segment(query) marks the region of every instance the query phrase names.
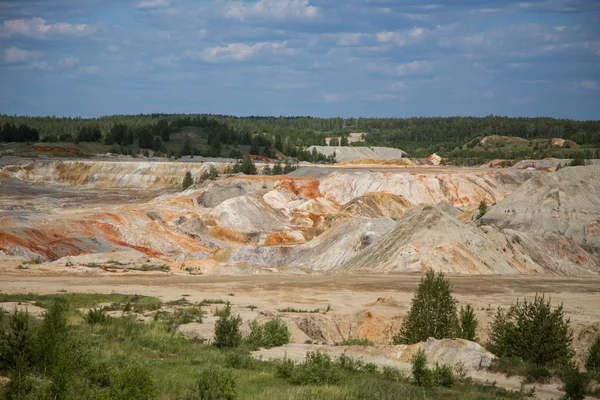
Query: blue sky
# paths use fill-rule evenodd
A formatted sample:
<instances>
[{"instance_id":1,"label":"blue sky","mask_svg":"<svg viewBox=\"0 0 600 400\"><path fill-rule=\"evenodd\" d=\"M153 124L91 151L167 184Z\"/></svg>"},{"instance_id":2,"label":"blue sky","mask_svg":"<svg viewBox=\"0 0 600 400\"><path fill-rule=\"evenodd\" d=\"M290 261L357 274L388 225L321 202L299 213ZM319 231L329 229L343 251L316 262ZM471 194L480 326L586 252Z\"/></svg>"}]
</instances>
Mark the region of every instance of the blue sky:
<instances>
[{"instance_id":1,"label":"blue sky","mask_svg":"<svg viewBox=\"0 0 600 400\"><path fill-rule=\"evenodd\" d=\"M0 0L0 113L91 117L110 114L167 113L214 113L240 115L286 115L390 117L472 115L547 116L580 119L600 119L600 0L437 0L254 0L250 1L128 0Z\"/></svg>"}]
</instances>

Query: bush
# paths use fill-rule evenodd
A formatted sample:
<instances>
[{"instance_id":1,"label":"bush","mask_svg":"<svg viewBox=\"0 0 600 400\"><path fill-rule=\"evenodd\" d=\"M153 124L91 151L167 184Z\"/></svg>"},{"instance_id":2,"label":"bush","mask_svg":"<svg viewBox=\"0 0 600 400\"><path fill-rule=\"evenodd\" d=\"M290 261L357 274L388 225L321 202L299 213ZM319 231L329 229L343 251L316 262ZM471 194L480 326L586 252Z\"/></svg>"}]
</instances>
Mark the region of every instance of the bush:
<instances>
[{"instance_id":1,"label":"bush","mask_svg":"<svg viewBox=\"0 0 600 400\"><path fill-rule=\"evenodd\" d=\"M427 366L427 359L425 354L423 350L419 349L413 357L411 361L412 367L412 372L413 378L415 382L418 386L427 387L432 386L433 382L433 378L431 370Z\"/></svg>"},{"instance_id":2,"label":"bush","mask_svg":"<svg viewBox=\"0 0 600 400\"><path fill-rule=\"evenodd\" d=\"M197 382L195 398L202 400L232 400L237 398L236 383L230 370L225 369L218 367L210 367L201 371L200 375Z\"/></svg>"},{"instance_id":3,"label":"bush","mask_svg":"<svg viewBox=\"0 0 600 400\"><path fill-rule=\"evenodd\" d=\"M548 383L553 375L551 373L545 366L533 365L528 369L526 376L526 381L532 383Z\"/></svg>"},{"instance_id":4,"label":"bush","mask_svg":"<svg viewBox=\"0 0 600 400\"><path fill-rule=\"evenodd\" d=\"M398 369L393 367L388 366L384 366L383 368L382 375L385 381L391 382L389 381L396 382L403 381L406 379L404 373Z\"/></svg>"},{"instance_id":5,"label":"bush","mask_svg":"<svg viewBox=\"0 0 600 400\"><path fill-rule=\"evenodd\" d=\"M479 213L476 218L478 219L485 215L486 214L488 209L485 200L481 200L478 207Z\"/></svg>"},{"instance_id":6,"label":"bush","mask_svg":"<svg viewBox=\"0 0 600 400\"><path fill-rule=\"evenodd\" d=\"M209 170L204 171L200 177L199 182L202 183L206 181L207 180L216 180L219 176L219 174L215 166L210 166Z\"/></svg>"},{"instance_id":7,"label":"bush","mask_svg":"<svg viewBox=\"0 0 600 400\"><path fill-rule=\"evenodd\" d=\"M286 324L278 317L266 322L264 325L260 325L255 319L250 325L251 331L246 340L249 344L255 348L262 347L277 347L289 343L291 335Z\"/></svg>"},{"instance_id":8,"label":"bush","mask_svg":"<svg viewBox=\"0 0 600 400\"><path fill-rule=\"evenodd\" d=\"M443 366L436 365L432 375L434 386L451 387L455 385L456 379L453 372L451 367L448 365L441 365Z\"/></svg>"},{"instance_id":9,"label":"bush","mask_svg":"<svg viewBox=\"0 0 600 400\"><path fill-rule=\"evenodd\" d=\"M585 396L587 380L585 375L575 368L571 368L567 373L564 379L564 385L565 395L562 399L569 400L583 400Z\"/></svg>"},{"instance_id":10,"label":"bush","mask_svg":"<svg viewBox=\"0 0 600 400\"><path fill-rule=\"evenodd\" d=\"M591 347L585 364L586 370L589 372L593 372L600 373L600 334L596 339L594 343Z\"/></svg>"},{"instance_id":11,"label":"bush","mask_svg":"<svg viewBox=\"0 0 600 400\"><path fill-rule=\"evenodd\" d=\"M277 368L277 376L284 378L290 383L298 385L322 385L326 384L330 385L339 383L343 380L344 376L339 366L333 362L328 354L317 351L307 353L304 363L296 365L292 362L288 360L284 360Z\"/></svg>"},{"instance_id":12,"label":"bush","mask_svg":"<svg viewBox=\"0 0 600 400\"><path fill-rule=\"evenodd\" d=\"M29 365L33 359L35 347L34 332L30 324L29 314L26 312L15 310L8 318L7 327L0 326L0 373L5 373L19 364L21 367Z\"/></svg>"},{"instance_id":13,"label":"bush","mask_svg":"<svg viewBox=\"0 0 600 400\"><path fill-rule=\"evenodd\" d=\"M98 309L94 308L89 310L84 316L84 320L90 325L95 325L99 324L100 325L105 324L111 319L105 312L103 308Z\"/></svg>"},{"instance_id":14,"label":"bush","mask_svg":"<svg viewBox=\"0 0 600 400\"><path fill-rule=\"evenodd\" d=\"M341 342L335 344L338 346L374 346L374 342L366 338L347 338L349 339L345 339Z\"/></svg>"},{"instance_id":15,"label":"bush","mask_svg":"<svg viewBox=\"0 0 600 400\"><path fill-rule=\"evenodd\" d=\"M147 400L156 398L157 393L156 386L149 369L146 365L140 362L133 362L129 359L126 363L120 360L111 364L112 366L116 365L117 367L111 375L110 380L109 392L111 400Z\"/></svg>"},{"instance_id":16,"label":"bush","mask_svg":"<svg viewBox=\"0 0 600 400\"><path fill-rule=\"evenodd\" d=\"M393 344L400 344L402 343L411 344L427 340L430 336L439 339L453 337L457 322L456 300L452 295L452 290L450 285L441 272L436 275L434 271L428 271L422 279L420 284L411 302L411 308L398 334L393 337Z\"/></svg>"},{"instance_id":17,"label":"bush","mask_svg":"<svg viewBox=\"0 0 600 400\"><path fill-rule=\"evenodd\" d=\"M478 326L478 322L473 309L468 303L464 309L461 305L460 316L460 322L458 336L463 339L471 341L477 341L477 337L476 332Z\"/></svg>"},{"instance_id":18,"label":"bush","mask_svg":"<svg viewBox=\"0 0 600 400\"><path fill-rule=\"evenodd\" d=\"M496 355L509 357L514 356L518 357L524 361L543 366L564 365L568 364L574 353L572 347L572 332L569 327L570 320L564 318L562 304L552 311L549 301L545 301L544 297L536 295L533 302L523 301L512 306L507 313L499 309L491 325L489 349Z\"/></svg>"},{"instance_id":19,"label":"bush","mask_svg":"<svg viewBox=\"0 0 600 400\"><path fill-rule=\"evenodd\" d=\"M222 314L216 324L215 329L215 334L214 345L219 348L230 348L237 347L241 344L242 338L240 327L242 321L241 317L231 315L231 304L228 302L222 312Z\"/></svg>"},{"instance_id":20,"label":"bush","mask_svg":"<svg viewBox=\"0 0 600 400\"><path fill-rule=\"evenodd\" d=\"M190 172L188 171L187 171L184 177L182 184L182 190L184 190L184 191L194 184L194 181Z\"/></svg>"}]
</instances>

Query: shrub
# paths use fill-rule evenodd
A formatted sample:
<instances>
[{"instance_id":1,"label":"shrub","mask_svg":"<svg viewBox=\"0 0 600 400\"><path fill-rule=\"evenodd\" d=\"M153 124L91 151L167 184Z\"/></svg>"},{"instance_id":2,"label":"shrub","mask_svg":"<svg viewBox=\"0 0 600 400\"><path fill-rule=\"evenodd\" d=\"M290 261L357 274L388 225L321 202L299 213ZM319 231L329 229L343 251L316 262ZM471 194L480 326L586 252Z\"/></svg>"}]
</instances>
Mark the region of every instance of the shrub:
<instances>
[{"instance_id":1,"label":"shrub","mask_svg":"<svg viewBox=\"0 0 600 400\"><path fill-rule=\"evenodd\" d=\"M342 381L344 376L340 367L333 362L328 354L317 351L307 353L304 363L296 365L289 360L285 360L277 366L277 376L284 378L290 383L298 385L313 385L336 384Z\"/></svg>"},{"instance_id":2,"label":"shrub","mask_svg":"<svg viewBox=\"0 0 600 400\"><path fill-rule=\"evenodd\" d=\"M428 387L432 386L433 382L433 378L431 370L427 366L427 359L425 354L423 350L419 349L413 357L411 361L412 367L412 372L413 378L415 382L418 386Z\"/></svg>"},{"instance_id":3,"label":"shrub","mask_svg":"<svg viewBox=\"0 0 600 400\"><path fill-rule=\"evenodd\" d=\"M215 326L215 334L214 345L219 348L228 348L237 347L241 344L242 338L240 327L242 320L240 316L235 316L231 315L231 306L229 302L225 306L223 313L220 317Z\"/></svg>"},{"instance_id":4,"label":"shrub","mask_svg":"<svg viewBox=\"0 0 600 400\"><path fill-rule=\"evenodd\" d=\"M393 343L396 344L404 343L411 344L427 340L430 336L439 339L453 337L455 328L457 323L456 308L456 301L452 294L452 290L449 283L441 272L436 275L434 271L428 271L422 279L420 284L411 302L411 308L398 334L393 337Z\"/></svg>"},{"instance_id":5,"label":"shrub","mask_svg":"<svg viewBox=\"0 0 600 400\"><path fill-rule=\"evenodd\" d=\"M278 317L267 322L263 325L259 324L255 319L250 325L251 331L246 341L255 348L260 347L277 347L289 343L291 335L286 324Z\"/></svg>"},{"instance_id":6,"label":"shrub","mask_svg":"<svg viewBox=\"0 0 600 400\"><path fill-rule=\"evenodd\" d=\"M567 373L564 379L564 385L565 395L562 399L569 400L583 400L585 397L586 386L587 380L585 375L575 368L571 368Z\"/></svg>"},{"instance_id":7,"label":"shrub","mask_svg":"<svg viewBox=\"0 0 600 400\"><path fill-rule=\"evenodd\" d=\"M215 166L210 166L210 168L209 169L204 171L200 177L199 180L200 183L206 182L204 181L208 180L216 180L219 176L219 174Z\"/></svg>"},{"instance_id":8,"label":"shrub","mask_svg":"<svg viewBox=\"0 0 600 400\"><path fill-rule=\"evenodd\" d=\"M572 332L569 327L570 320L564 318L562 304L552 311L549 300L545 301L544 297L536 295L533 302L523 301L512 306L507 313L499 309L491 325L489 349L498 356L516 356L524 361L543 366L564 365L569 362L574 353L571 345L572 341Z\"/></svg>"},{"instance_id":9,"label":"shrub","mask_svg":"<svg viewBox=\"0 0 600 400\"><path fill-rule=\"evenodd\" d=\"M594 343L591 347L585 364L586 370L589 372L593 372L600 373L600 334L596 339Z\"/></svg>"},{"instance_id":10,"label":"shrub","mask_svg":"<svg viewBox=\"0 0 600 400\"><path fill-rule=\"evenodd\" d=\"M453 372L451 367L448 365L443 365L441 366L437 365L433 371L432 376L433 384L437 386L450 387L454 386L456 379Z\"/></svg>"},{"instance_id":11,"label":"shrub","mask_svg":"<svg viewBox=\"0 0 600 400\"><path fill-rule=\"evenodd\" d=\"M117 366L111 375L110 380L109 392L111 400L147 400L156 398L157 393L156 386L149 369L144 363L128 360L127 363L119 361L112 364Z\"/></svg>"},{"instance_id":12,"label":"shrub","mask_svg":"<svg viewBox=\"0 0 600 400\"><path fill-rule=\"evenodd\" d=\"M394 381L396 382L405 380L405 377L403 372L396 368L388 366L384 366L383 368L382 375L385 381Z\"/></svg>"},{"instance_id":13,"label":"shrub","mask_svg":"<svg viewBox=\"0 0 600 400\"><path fill-rule=\"evenodd\" d=\"M374 342L366 338L347 338L349 339L345 339L341 342L335 344L341 346L374 346Z\"/></svg>"},{"instance_id":14,"label":"shrub","mask_svg":"<svg viewBox=\"0 0 600 400\"><path fill-rule=\"evenodd\" d=\"M473 309L468 303L464 309L461 305L460 316L459 337L468 340L473 341L477 341L476 331L478 326L478 322Z\"/></svg>"},{"instance_id":15,"label":"shrub","mask_svg":"<svg viewBox=\"0 0 600 400\"><path fill-rule=\"evenodd\" d=\"M7 327L0 326L0 373L4 373L11 369L19 364L26 367L32 361L35 343L34 338L34 332L30 324L29 316L27 312L15 310L8 318Z\"/></svg>"},{"instance_id":16,"label":"shrub","mask_svg":"<svg viewBox=\"0 0 600 400\"><path fill-rule=\"evenodd\" d=\"M232 400L237 398L237 394L235 381L233 375L230 370L225 369L218 367L209 367L201 371L197 382L195 398L202 400Z\"/></svg>"},{"instance_id":17,"label":"shrub","mask_svg":"<svg viewBox=\"0 0 600 400\"><path fill-rule=\"evenodd\" d=\"M190 172L191 171L187 171L184 177L182 184L182 190L186 190L187 189L194 184L194 181Z\"/></svg>"},{"instance_id":18,"label":"shrub","mask_svg":"<svg viewBox=\"0 0 600 400\"><path fill-rule=\"evenodd\" d=\"M89 310L84 316L84 320L90 325L95 325L100 324L98 325L106 324L111 318L106 314L103 308L98 309L94 308Z\"/></svg>"},{"instance_id":19,"label":"shrub","mask_svg":"<svg viewBox=\"0 0 600 400\"><path fill-rule=\"evenodd\" d=\"M486 214L488 209L485 200L481 200L478 207L479 213L476 218L478 219L485 215Z\"/></svg>"},{"instance_id":20,"label":"shrub","mask_svg":"<svg viewBox=\"0 0 600 400\"><path fill-rule=\"evenodd\" d=\"M532 383L548 383L552 376L551 372L544 366L535 365L531 365L528 369L526 376L526 381Z\"/></svg>"}]
</instances>

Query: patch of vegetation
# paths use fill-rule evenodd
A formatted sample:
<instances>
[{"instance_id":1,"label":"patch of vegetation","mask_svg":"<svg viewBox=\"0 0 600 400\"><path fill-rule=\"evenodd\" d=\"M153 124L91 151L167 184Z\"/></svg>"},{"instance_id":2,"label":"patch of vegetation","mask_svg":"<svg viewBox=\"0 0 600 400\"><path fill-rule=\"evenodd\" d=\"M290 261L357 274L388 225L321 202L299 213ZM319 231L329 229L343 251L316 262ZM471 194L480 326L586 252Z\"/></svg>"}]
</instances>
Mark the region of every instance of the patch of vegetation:
<instances>
[{"instance_id":1,"label":"patch of vegetation","mask_svg":"<svg viewBox=\"0 0 600 400\"><path fill-rule=\"evenodd\" d=\"M457 335L460 338L476 342L478 340L476 331L478 327L478 322L473 309L468 303L465 307L461 306L460 313L459 325Z\"/></svg>"},{"instance_id":2,"label":"patch of vegetation","mask_svg":"<svg viewBox=\"0 0 600 400\"><path fill-rule=\"evenodd\" d=\"M277 347L289 343L291 335L286 324L278 317L274 318L262 325L255 320L250 323L251 332L245 340L252 348L267 347L265 348Z\"/></svg>"},{"instance_id":3,"label":"patch of vegetation","mask_svg":"<svg viewBox=\"0 0 600 400\"><path fill-rule=\"evenodd\" d=\"M323 311L320 309L314 309L310 310L306 309L298 309L290 307L288 307L281 309L277 309L278 312L287 313L320 313Z\"/></svg>"},{"instance_id":4,"label":"patch of vegetation","mask_svg":"<svg viewBox=\"0 0 600 400\"><path fill-rule=\"evenodd\" d=\"M182 190L184 191L194 184L194 180L193 179L190 171L187 171L182 182Z\"/></svg>"},{"instance_id":5,"label":"patch of vegetation","mask_svg":"<svg viewBox=\"0 0 600 400\"><path fill-rule=\"evenodd\" d=\"M374 342L366 338L349 338L345 339L341 342L336 343L336 346L374 346Z\"/></svg>"},{"instance_id":6,"label":"patch of vegetation","mask_svg":"<svg viewBox=\"0 0 600 400\"><path fill-rule=\"evenodd\" d=\"M136 271L145 271L143 272L152 271L170 272L170 267L166 265L165 265L164 265L142 264L144 265L137 267L130 267L127 269L131 270Z\"/></svg>"},{"instance_id":7,"label":"patch of vegetation","mask_svg":"<svg viewBox=\"0 0 600 400\"><path fill-rule=\"evenodd\" d=\"M490 341L488 347L495 355L503 357L518 357L523 361L542 366L551 366L568 365L574 353L572 346L573 335L570 326L570 320L564 316L562 304L552 310L550 300L546 301L543 296L536 295L532 303L526 300L513 304L507 312L499 308L490 327Z\"/></svg>"},{"instance_id":8,"label":"patch of vegetation","mask_svg":"<svg viewBox=\"0 0 600 400\"><path fill-rule=\"evenodd\" d=\"M289 361L269 362L253 359L246 348L221 348L172 334L167 321L161 318L145 322L136 321L135 316L113 317L100 324L92 325L73 319L74 304L69 303L69 296L49 300L48 311L43 319L37 319L24 312L0 313L0 372L11 379L8 385L0 389L0 399L142 399L180 400L185 399L236 399L247 400L285 398L346 400L351 399L405 399L440 398L457 400L522 398L521 394L490 386L463 383L458 379L452 388L438 387L419 387L407 380L399 370L388 367L379 372L374 365L343 355L334 360L325 355L309 355L304 362L297 365ZM118 302L124 299L123 295L96 295L106 302L107 297ZM80 304L84 297L74 297Z\"/></svg>"},{"instance_id":9,"label":"patch of vegetation","mask_svg":"<svg viewBox=\"0 0 600 400\"><path fill-rule=\"evenodd\" d=\"M234 348L240 346L242 339L240 328L242 321L241 316L233 316L231 313L231 306L229 302L225 306L223 314L220 317L215 326L215 336L213 344L218 348Z\"/></svg>"},{"instance_id":10,"label":"patch of vegetation","mask_svg":"<svg viewBox=\"0 0 600 400\"><path fill-rule=\"evenodd\" d=\"M201 305L221 304L225 304L227 303L225 300L221 299L203 299L201 303Z\"/></svg>"},{"instance_id":11,"label":"patch of vegetation","mask_svg":"<svg viewBox=\"0 0 600 400\"><path fill-rule=\"evenodd\" d=\"M451 285L441 272L437 274L433 271L428 271L422 279L411 302L411 307L399 331L392 339L393 344L412 344L426 340L430 337L438 339L455 337L457 333L458 322L457 313L457 300L453 297ZM468 323L476 325L476 320ZM474 314L470 317L474 318Z\"/></svg>"},{"instance_id":12,"label":"patch of vegetation","mask_svg":"<svg viewBox=\"0 0 600 400\"><path fill-rule=\"evenodd\" d=\"M585 367L588 372L596 373L600 374L600 335L598 335L590 348L585 364Z\"/></svg>"},{"instance_id":13,"label":"patch of vegetation","mask_svg":"<svg viewBox=\"0 0 600 400\"><path fill-rule=\"evenodd\" d=\"M32 293L22 294L12 294L0 293L0 302L27 302L43 308L48 308L51 304L57 300L64 300L74 308L91 308L96 307L101 303L111 303L113 304L105 309L112 310L120 309L123 304L130 303L131 306L141 311L152 310L157 310L161 305L160 299L156 297L152 297L136 295L112 294L74 293L66 293L42 295Z\"/></svg>"}]
</instances>

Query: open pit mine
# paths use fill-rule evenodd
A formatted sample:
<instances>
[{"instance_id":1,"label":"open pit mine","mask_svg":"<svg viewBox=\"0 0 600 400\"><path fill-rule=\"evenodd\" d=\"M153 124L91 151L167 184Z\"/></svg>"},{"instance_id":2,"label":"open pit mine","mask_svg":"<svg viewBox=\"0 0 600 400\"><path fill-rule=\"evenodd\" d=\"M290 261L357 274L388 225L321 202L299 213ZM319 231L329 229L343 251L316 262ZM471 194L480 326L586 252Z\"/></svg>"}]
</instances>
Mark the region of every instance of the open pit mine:
<instances>
[{"instance_id":1,"label":"open pit mine","mask_svg":"<svg viewBox=\"0 0 600 400\"><path fill-rule=\"evenodd\" d=\"M233 311L243 319L242 331L248 334L251 321L265 322L279 316L292 334L289 345L253 352L253 357L303 360L308 351L322 351L334 356L348 354L382 366L394 366L409 373L411 356L422 347L430 362L461 366L478 382L494 381L508 390L522 390L521 377L505 377L486 370L495 356L478 344L486 342L496 309L542 292L564 306L574 333L575 361L581 364L600 329L600 164L554 170L559 160L520 162L509 168L425 166L406 158L391 160L381 151L367 159L351 159L335 165L302 166L286 176L226 175L227 163L76 160L17 161L0 169L0 290L4 293L121 293L155 296L165 303L201 304L209 299L230 300ZM410 307L412 295L424 271L442 271L448 275L460 305L471 304L479 321L477 343L459 339L430 340L416 345L390 345ZM202 321L178 325L177 334L204 341L214 340L217 306L207 306ZM188 170L196 179L213 166L220 172L219 179L196 183L182 192L182 181ZM559 398L562 388L556 383L535 386L537 398ZM1 308L27 307L30 312L44 312L32 303L5 302ZM340 346L345 340L367 340L372 346ZM152 311L136 317L151 321Z\"/></svg>"},{"instance_id":2,"label":"open pit mine","mask_svg":"<svg viewBox=\"0 0 600 400\"><path fill-rule=\"evenodd\" d=\"M161 266L172 273L233 275L281 272L307 274L315 273L422 272L430 269L455 274L513 274L598 275L600 268L600 166L568 167L555 172L548 168L517 167L509 168L478 168L350 165L301 167L287 176L224 176L195 185L182 192L180 186L187 170L196 178L212 165L222 172L227 164L132 161L62 161L22 162L0 168L0 258L3 268L14 268L28 260L49 271L113 271ZM488 211L482 216L477 206L485 202Z\"/></svg>"}]
</instances>

